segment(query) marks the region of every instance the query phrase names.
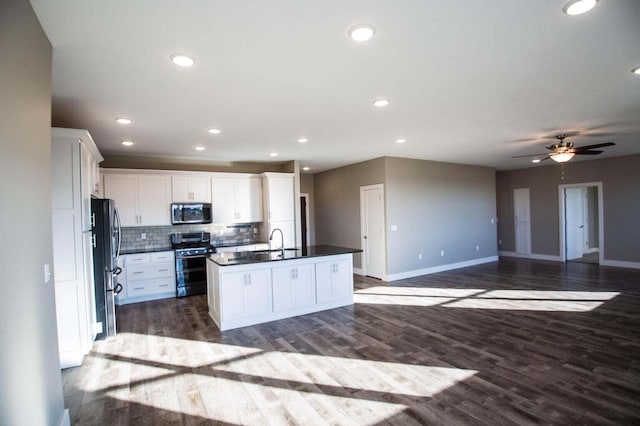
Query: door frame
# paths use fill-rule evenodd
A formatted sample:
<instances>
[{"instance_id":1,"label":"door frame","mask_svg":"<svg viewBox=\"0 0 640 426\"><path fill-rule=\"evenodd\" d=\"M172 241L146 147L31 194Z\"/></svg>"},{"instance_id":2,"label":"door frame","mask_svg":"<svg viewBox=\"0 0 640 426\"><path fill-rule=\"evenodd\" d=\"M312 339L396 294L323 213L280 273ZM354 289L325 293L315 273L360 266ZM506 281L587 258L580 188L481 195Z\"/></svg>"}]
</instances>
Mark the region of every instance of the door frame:
<instances>
[{"instance_id":1,"label":"door frame","mask_svg":"<svg viewBox=\"0 0 640 426\"><path fill-rule=\"evenodd\" d=\"M361 186L359 189L360 195L360 223L361 233L360 238L361 248L363 251L361 255L361 269L363 277L367 275L365 258L366 260L366 253L364 241L365 233L365 221L364 196L364 192L368 190L380 189L382 200L383 221L382 246L384 260L383 265L383 279L386 279L387 273L387 256L386 233L386 218L385 199L384 184L374 184L372 185Z\"/></svg>"},{"instance_id":2,"label":"door frame","mask_svg":"<svg viewBox=\"0 0 640 426\"><path fill-rule=\"evenodd\" d=\"M599 240L598 244L599 248L599 264L602 265L604 261L604 221L603 206L604 202L603 189L603 185L601 181L599 182L592 182L569 184L564 184L558 185L559 209L559 235L560 259L563 263L567 261L566 256L565 213L564 190L567 188L597 187L598 195L598 212Z\"/></svg>"}]
</instances>

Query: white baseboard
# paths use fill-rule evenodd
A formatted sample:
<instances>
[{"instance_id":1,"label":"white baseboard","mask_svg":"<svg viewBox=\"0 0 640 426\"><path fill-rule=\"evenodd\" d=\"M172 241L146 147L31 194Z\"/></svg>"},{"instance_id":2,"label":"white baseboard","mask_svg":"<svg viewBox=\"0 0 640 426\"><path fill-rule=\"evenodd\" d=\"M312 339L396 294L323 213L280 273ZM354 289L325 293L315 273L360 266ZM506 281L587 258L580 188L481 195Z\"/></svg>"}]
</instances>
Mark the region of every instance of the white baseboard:
<instances>
[{"instance_id":1,"label":"white baseboard","mask_svg":"<svg viewBox=\"0 0 640 426\"><path fill-rule=\"evenodd\" d=\"M600 266L605 266L618 267L636 269L640 269L640 262L621 261L611 260L603 260L603 261Z\"/></svg>"},{"instance_id":2,"label":"white baseboard","mask_svg":"<svg viewBox=\"0 0 640 426\"><path fill-rule=\"evenodd\" d=\"M499 251L498 254L499 256L512 257L539 260L562 262L561 257L556 255L533 254L524 254L513 252L503 251Z\"/></svg>"},{"instance_id":3,"label":"white baseboard","mask_svg":"<svg viewBox=\"0 0 640 426\"><path fill-rule=\"evenodd\" d=\"M433 267L387 275L383 281L393 281L425 275L457 269L487 263L498 261L498 256L493 256L489 257L483 258L449 264L435 266Z\"/></svg>"},{"instance_id":4,"label":"white baseboard","mask_svg":"<svg viewBox=\"0 0 640 426\"><path fill-rule=\"evenodd\" d=\"M363 272L361 268L358 268L354 267L353 269L353 273L357 275L363 276Z\"/></svg>"},{"instance_id":5,"label":"white baseboard","mask_svg":"<svg viewBox=\"0 0 640 426\"><path fill-rule=\"evenodd\" d=\"M71 426L69 411L69 409L65 409L63 413L63 415L59 423L60 426Z\"/></svg>"},{"instance_id":6,"label":"white baseboard","mask_svg":"<svg viewBox=\"0 0 640 426\"><path fill-rule=\"evenodd\" d=\"M584 250L583 251L584 254L594 253L595 252L599 252L599 248L597 247L593 248L587 248Z\"/></svg>"}]
</instances>

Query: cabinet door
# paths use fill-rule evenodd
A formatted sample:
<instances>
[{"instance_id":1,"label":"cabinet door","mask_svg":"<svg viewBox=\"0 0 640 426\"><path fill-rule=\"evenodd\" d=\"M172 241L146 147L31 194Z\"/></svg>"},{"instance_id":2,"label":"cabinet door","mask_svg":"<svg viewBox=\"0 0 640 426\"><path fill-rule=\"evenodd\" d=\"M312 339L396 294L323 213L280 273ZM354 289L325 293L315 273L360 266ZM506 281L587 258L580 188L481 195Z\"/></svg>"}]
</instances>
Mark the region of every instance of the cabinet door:
<instances>
[{"instance_id":1,"label":"cabinet door","mask_svg":"<svg viewBox=\"0 0 640 426\"><path fill-rule=\"evenodd\" d=\"M199 177L195 176L190 178L192 201L197 202L207 203L211 203L211 179L208 177Z\"/></svg>"},{"instance_id":2,"label":"cabinet door","mask_svg":"<svg viewBox=\"0 0 640 426\"><path fill-rule=\"evenodd\" d=\"M211 181L212 207L213 211L213 223L220 224L236 222L235 189L235 179L230 178L214 177Z\"/></svg>"},{"instance_id":3,"label":"cabinet door","mask_svg":"<svg viewBox=\"0 0 640 426\"><path fill-rule=\"evenodd\" d=\"M172 176L171 180L172 182L172 198L173 202L192 202L190 187L189 182L190 181L189 177L183 176Z\"/></svg>"},{"instance_id":4,"label":"cabinet door","mask_svg":"<svg viewBox=\"0 0 640 426\"><path fill-rule=\"evenodd\" d=\"M294 305L297 307L302 307L316 304L316 295L315 272L313 263L308 265L300 265L295 267L294 298Z\"/></svg>"},{"instance_id":5,"label":"cabinet door","mask_svg":"<svg viewBox=\"0 0 640 426\"><path fill-rule=\"evenodd\" d=\"M320 303L331 301L333 297L332 291L333 273L333 268L334 262L320 262L315 265L316 279L316 294L317 302Z\"/></svg>"},{"instance_id":6,"label":"cabinet door","mask_svg":"<svg viewBox=\"0 0 640 426\"><path fill-rule=\"evenodd\" d=\"M222 295L221 302L221 314L222 320L231 320L244 317L245 308L245 288L247 285L249 275L245 272L236 272L232 273L220 274L220 294Z\"/></svg>"},{"instance_id":7,"label":"cabinet door","mask_svg":"<svg viewBox=\"0 0 640 426\"><path fill-rule=\"evenodd\" d=\"M83 231L91 230L91 196L93 192L93 173L92 166L94 162L93 156L91 154L84 144L80 144L80 187L81 201L82 221L81 226Z\"/></svg>"},{"instance_id":8,"label":"cabinet door","mask_svg":"<svg viewBox=\"0 0 640 426\"><path fill-rule=\"evenodd\" d=\"M101 184L101 176L99 167L99 163L96 159L92 157L91 171L92 173L92 194L100 198L101 192L100 188Z\"/></svg>"},{"instance_id":9,"label":"cabinet door","mask_svg":"<svg viewBox=\"0 0 640 426\"><path fill-rule=\"evenodd\" d=\"M249 276L249 280L246 293L246 315L251 316L266 314L272 312L271 272L270 268L262 270L252 271Z\"/></svg>"},{"instance_id":10,"label":"cabinet door","mask_svg":"<svg viewBox=\"0 0 640 426\"><path fill-rule=\"evenodd\" d=\"M170 176L156 175L139 175L137 178L137 189L138 195L137 200L138 212L140 216L139 226L154 226L171 225L170 215L171 193L171 187Z\"/></svg>"},{"instance_id":11,"label":"cabinet door","mask_svg":"<svg viewBox=\"0 0 640 426\"><path fill-rule=\"evenodd\" d=\"M257 178L241 178L236 180L236 202L237 218L239 222L249 223L250 222L262 222L262 189L261 180Z\"/></svg>"},{"instance_id":12,"label":"cabinet door","mask_svg":"<svg viewBox=\"0 0 640 426\"><path fill-rule=\"evenodd\" d=\"M295 267L280 267L272 269L273 295L273 308L274 312L290 309L295 306L294 292L295 274Z\"/></svg>"},{"instance_id":13,"label":"cabinet door","mask_svg":"<svg viewBox=\"0 0 640 426\"><path fill-rule=\"evenodd\" d=\"M316 264L316 288L317 302L319 303L346 298L352 294L353 290L351 285L352 281L350 263L347 259L328 262L320 262Z\"/></svg>"},{"instance_id":14,"label":"cabinet door","mask_svg":"<svg viewBox=\"0 0 640 426\"><path fill-rule=\"evenodd\" d=\"M269 216L269 220L294 220L293 193L293 179L288 177L271 177L268 178Z\"/></svg>"},{"instance_id":15,"label":"cabinet door","mask_svg":"<svg viewBox=\"0 0 640 426\"><path fill-rule=\"evenodd\" d=\"M138 226L137 218L136 199L136 179L135 175L115 174L104 174L104 192L105 198L114 199L120 216L122 226ZM167 206L167 211L170 209Z\"/></svg>"},{"instance_id":16,"label":"cabinet door","mask_svg":"<svg viewBox=\"0 0 640 426\"><path fill-rule=\"evenodd\" d=\"M352 273L349 261L342 260L340 261L334 262L333 279L333 295L335 299L340 299L348 297L353 293L352 282Z\"/></svg>"}]
</instances>

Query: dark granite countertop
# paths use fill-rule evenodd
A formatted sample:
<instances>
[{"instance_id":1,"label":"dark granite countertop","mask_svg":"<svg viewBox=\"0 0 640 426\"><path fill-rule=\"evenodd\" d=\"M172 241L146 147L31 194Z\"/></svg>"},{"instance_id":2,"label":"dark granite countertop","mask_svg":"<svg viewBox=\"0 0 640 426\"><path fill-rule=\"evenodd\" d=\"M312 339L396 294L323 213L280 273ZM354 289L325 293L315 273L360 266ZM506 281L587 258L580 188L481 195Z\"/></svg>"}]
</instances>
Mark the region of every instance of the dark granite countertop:
<instances>
[{"instance_id":1,"label":"dark granite countertop","mask_svg":"<svg viewBox=\"0 0 640 426\"><path fill-rule=\"evenodd\" d=\"M168 247L145 248L135 248L123 250L121 250L120 254L123 255L134 254L147 253L160 252L167 251L171 251L173 250L171 246L166 246Z\"/></svg>"},{"instance_id":2,"label":"dark granite countertop","mask_svg":"<svg viewBox=\"0 0 640 426\"><path fill-rule=\"evenodd\" d=\"M333 246L325 245L319 245L317 246L309 246L304 249L288 248L283 251L279 250L268 250L228 253L214 253L209 256L209 260L221 266L243 265L257 263L276 261L299 259L314 257L356 253L362 252L362 249L357 249Z\"/></svg>"}]
</instances>

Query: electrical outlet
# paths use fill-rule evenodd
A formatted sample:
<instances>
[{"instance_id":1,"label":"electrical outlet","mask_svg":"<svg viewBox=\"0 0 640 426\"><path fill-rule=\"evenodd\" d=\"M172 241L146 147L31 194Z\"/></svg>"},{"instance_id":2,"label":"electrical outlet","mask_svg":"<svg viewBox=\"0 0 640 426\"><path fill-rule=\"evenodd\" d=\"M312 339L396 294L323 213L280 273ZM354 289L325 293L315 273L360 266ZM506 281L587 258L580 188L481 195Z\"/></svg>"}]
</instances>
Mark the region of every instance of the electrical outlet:
<instances>
[{"instance_id":1,"label":"electrical outlet","mask_svg":"<svg viewBox=\"0 0 640 426\"><path fill-rule=\"evenodd\" d=\"M418 255L418 259L422 259L422 253L419 253Z\"/></svg>"},{"instance_id":2,"label":"electrical outlet","mask_svg":"<svg viewBox=\"0 0 640 426\"><path fill-rule=\"evenodd\" d=\"M476 251L479 251L480 250L480 246L478 245L476 245Z\"/></svg>"},{"instance_id":3,"label":"electrical outlet","mask_svg":"<svg viewBox=\"0 0 640 426\"><path fill-rule=\"evenodd\" d=\"M444 250L441 250L440 253L441 256L444 256Z\"/></svg>"},{"instance_id":4,"label":"electrical outlet","mask_svg":"<svg viewBox=\"0 0 640 426\"><path fill-rule=\"evenodd\" d=\"M146 240L146 233L142 232L144 233L141 233L141 240Z\"/></svg>"},{"instance_id":5,"label":"electrical outlet","mask_svg":"<svg viewBox=\"0 0 640 426\"><path fill-rule=\"evenodd\" d=\"M502 240L499 240L498 243L500 245L502 245Z\"/></svg>"},{"instance_id":6,"label":"electrical outlet","mask_svg":"<svg viewBox=\"0 0 640 426\"><path fill-rule=\"evenodd\" d=\"M494 218L491 218L490 223L492 224L496 223L495 222Z\"/></svg>"},{"instance_id":7,"label":"electrical outlet","mask_svg":"<svg viewBox=\"0 0 640 426\"><path fill-rule=\"evenodd\" d=\"M396 225L391 225L391 231L396 231L398 230L398 226Z\"/></svg>"},{"instance_id":8,"label":"electrical outlet","mask_svg":"<svg viewBox=\"0 0 640 426\"><path fill-rule=\"evenodd\" d=\"M49 283L51 279L51 265L49 264L45 264L43 270L44 268L44 283Z\"/></svg>"}]
</instances>

